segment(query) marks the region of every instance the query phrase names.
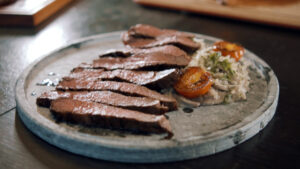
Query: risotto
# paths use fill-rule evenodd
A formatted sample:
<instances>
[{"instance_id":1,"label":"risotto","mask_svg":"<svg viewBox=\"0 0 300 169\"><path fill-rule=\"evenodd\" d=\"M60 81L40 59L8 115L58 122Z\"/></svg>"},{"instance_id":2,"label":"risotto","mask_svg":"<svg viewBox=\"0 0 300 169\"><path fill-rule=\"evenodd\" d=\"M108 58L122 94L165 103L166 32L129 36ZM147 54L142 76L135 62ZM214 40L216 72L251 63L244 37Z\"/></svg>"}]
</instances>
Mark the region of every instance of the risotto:
<instances>
[{"instance_id":1,"label":"risotto","mask_svg":"<svg viewBox=\"0 0 300 169\"><path fill-rule=\"evenodd\" d=\"M213 84L209 91L204 95L196 98L190 99L185 99L186 102L190 101L196 103L204 105L208 105L224 103L228 103L247 99L247 91L249 90L249 86L250 78L248 74L248 69L249 63L243 58L237 61L233 58L228 55L226 56L222 56L221 52L214 51L212 46L205 44L202 39L194 39L196 42L201 44L201 48L192 56L192 60L189 64L190 67L195 66L200 67L212 75L212 79Z\"/></svg>"}]
</instances>

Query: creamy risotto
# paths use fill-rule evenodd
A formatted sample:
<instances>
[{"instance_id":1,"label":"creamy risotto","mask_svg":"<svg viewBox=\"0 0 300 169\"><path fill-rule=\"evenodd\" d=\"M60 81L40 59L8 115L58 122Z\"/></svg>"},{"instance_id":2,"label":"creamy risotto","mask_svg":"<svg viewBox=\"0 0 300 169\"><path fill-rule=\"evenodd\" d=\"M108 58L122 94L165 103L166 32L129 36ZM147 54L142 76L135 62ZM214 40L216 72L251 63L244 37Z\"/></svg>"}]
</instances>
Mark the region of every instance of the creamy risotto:
<instances>
[{"instance_id":1,"label":"creamy risotto","mask_svg":"<svg viewBox=\"0 0 300 169\"><path fill-rule=\"evenodd\" d=\"M234 102L235 101L246 100L247 96L247 92L249 89L249 84L250 78L248 74L248 70L249 63L242 57L238 62L233 58L229 56L222 56L221 52L214 52L212 46L205 44L202 39L195 39L196 42L201 44L201 48L193 55L189 66L198 66L207 71L211 73L212 77L213 84L211 88L208 93L192 100L200 103L205 105Z\"/></svg>"}]
</instances>

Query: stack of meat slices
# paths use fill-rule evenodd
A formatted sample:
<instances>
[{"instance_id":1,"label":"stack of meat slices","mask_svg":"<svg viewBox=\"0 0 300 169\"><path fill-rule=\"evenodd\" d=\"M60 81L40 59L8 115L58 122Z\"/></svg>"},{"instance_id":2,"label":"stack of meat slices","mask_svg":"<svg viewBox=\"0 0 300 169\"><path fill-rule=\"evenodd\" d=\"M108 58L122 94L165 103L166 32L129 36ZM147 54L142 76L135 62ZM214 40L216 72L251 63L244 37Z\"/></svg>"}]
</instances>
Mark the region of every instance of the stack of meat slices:
<instances>
[{"instance_id":1,"label":"stack of meat slices","mask_svg":"<svg viewBox=\"0 0 300 169\"><path fill-rule=\"evenodd\" d=\"M164 95L158 92L159 90L172 87L180 75L181 69L188 65L191 59L184 50L192 51L199 47L191 40L193 35L172 30L163 30L147 25L136 25L123 35L123 41L129 47L125 50L119 51L111 51L104 54L90 64L84 63L73 69L67 77L63 77L60 82L56 87L56 90L43 93L37 99L37 105L45 107L50 107L51 112L59 119L80 124L98 126L106 128L126 130L151 133L168 133L168 137L173 135L170 124L164 113L177 109L177 103L175 99L169 96Z\"/></svg>"}]
</instances>

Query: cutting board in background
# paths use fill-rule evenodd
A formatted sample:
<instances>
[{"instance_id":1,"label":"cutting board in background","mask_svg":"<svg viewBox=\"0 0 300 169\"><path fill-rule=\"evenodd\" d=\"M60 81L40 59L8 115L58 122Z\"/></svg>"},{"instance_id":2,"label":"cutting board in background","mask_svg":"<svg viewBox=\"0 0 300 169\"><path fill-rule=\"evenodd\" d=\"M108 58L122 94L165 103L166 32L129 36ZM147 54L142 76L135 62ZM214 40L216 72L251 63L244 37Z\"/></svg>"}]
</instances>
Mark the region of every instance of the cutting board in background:
<instances>
[{"instance_id":1,"label":"cutting board in background","mask_svg":"<svg viewBox=\"0 0 300 169\"><path fill-rule=\"evenodd\" d=\"M36 26L54 14L59 10L71 2L73 0L16 0L16 2L4 6L0 6L0 25L5 25L26 26Z\"/></svg>"},{"instance_id":2,"label":"cutting board in background","mask_svg":"<svg viewBox=\"0 0 300 169\"><path fill-rule=\"evenodd\" d=\"M291 28L300 29L300 0L227 0L228 4L227 5L223 5L217 2L217 0L134 0L134 2L144 5L151 6L161 7L179 10L183 10L187 11L216 16L236 19L249 21L253 22L286 27Z\"/></svg>"}]
</instances>

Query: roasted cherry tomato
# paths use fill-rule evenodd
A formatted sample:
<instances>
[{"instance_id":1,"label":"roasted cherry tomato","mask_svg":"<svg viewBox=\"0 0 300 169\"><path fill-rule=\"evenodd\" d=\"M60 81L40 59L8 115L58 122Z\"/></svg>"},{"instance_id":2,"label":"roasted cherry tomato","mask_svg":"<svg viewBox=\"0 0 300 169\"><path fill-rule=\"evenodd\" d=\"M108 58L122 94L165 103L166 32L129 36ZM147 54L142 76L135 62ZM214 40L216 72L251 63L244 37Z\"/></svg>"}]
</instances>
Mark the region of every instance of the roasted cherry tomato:
<instances>
[{"instance_id":1,"label":"roasted cherry tomato","mask_svg":"<svg viewBox=\"0 0 300 169\"><path fill-rule=\"evenodd\" d=\"M244 48L242 46L232 43L225 41L219 41L214 44L213 49L215 51L219 51L221 52L223 56L225 56L229 55L237 61L239 61L239 60L244 54Z\"/></svg>"},{"instance_id":2,"label":"roasted cherry tomato","mask_svg":"<svg viewBox=\"0 0 300 169\"><path fill-rule=\"evenodd\" d=\"M212 84L211 77L210 73L205 71L199 67L189 67L185 72L180 78L176 84L174 85L174 89L181 95L187 98L194 98L203 95L207 93L211 87Z\"/></svg>"}]
</instances>

